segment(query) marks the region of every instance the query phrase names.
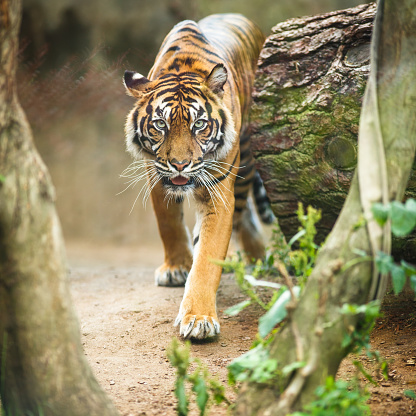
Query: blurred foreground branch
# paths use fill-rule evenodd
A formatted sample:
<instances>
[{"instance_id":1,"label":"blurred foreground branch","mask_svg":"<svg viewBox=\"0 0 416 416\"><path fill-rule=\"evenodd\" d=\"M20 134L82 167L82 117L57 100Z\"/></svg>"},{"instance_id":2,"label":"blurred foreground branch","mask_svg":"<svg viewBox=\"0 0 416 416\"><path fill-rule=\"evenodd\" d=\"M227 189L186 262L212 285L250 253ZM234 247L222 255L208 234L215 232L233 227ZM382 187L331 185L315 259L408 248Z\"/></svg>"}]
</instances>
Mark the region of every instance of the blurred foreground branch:
<instances>
[{"instance_id":1,"label":"blurred foreground branch","mask_svg":"<svg viewBox=\"0 0 416 416\"><path fill-rule=\"evenodd\" d=\"M21 5L19 0L0 0L0 393L4 414L15 416L33 414L68 416L117 415L115 408L95 379L83 353L78 323L71 304L62 236L54 202L54 191L48 172L34 146L29 125L17 99L15 79L18 43L17 38L20 21Z\"/></svg>"},{"instance_id":2,"label":"blurred foreground branch","mask_svg":"<svg viewBox=\"0 0 416 416\"><path fill-rule=\"evenodd\" d=\"M370 204L387 200L402 199L414 159L416 144L416 121L414 117L416 98L416 39L414 35L416 24L416 5L414 0L406 0L399 4L391 0L379 1L375 34L372 41L371 73L360 121L359 155L362 159L352 183L345 205L317 260L316 266L310 277L297 307L290 318L297 325L305 355L306 366L295 370L285 376L281 376L273 386L251 383L244 386L237 401L235 415L285 415L301 408L313 400L317 386L324 384L328 375L334 376L342 359L349 352L349 346L342 346L344 335L360 329L360 316L343 316L340 309L344 303L362 305L368 301L370 296L381 298L384 294L382 281L370 262L360 262L348 267L349 262L358 257L357 250L369 253L383 247L382 241L389 238L389 229L370 230L361 224ZM280 369L297 361L296 352L296 340L289 322L276 336L270 347L270 355L278 361ZM371 176L373 181L361 180ZM370 292L371 286L380 288ZM372 220L367 216L366 220L369 224Z\"/></svg>"}]
</instances>

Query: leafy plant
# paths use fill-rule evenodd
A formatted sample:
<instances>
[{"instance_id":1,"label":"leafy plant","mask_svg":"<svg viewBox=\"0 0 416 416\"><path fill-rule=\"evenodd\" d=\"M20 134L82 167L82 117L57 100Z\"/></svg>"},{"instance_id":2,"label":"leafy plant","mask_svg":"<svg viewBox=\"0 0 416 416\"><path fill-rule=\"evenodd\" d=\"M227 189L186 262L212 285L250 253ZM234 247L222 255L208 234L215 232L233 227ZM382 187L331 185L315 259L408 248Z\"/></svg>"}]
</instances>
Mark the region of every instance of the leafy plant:
<instances>
[{"instance_id":1,"label":"leafy plant","mask_svg":"<svg viewBox=\"0 0 416 416\"><path fill-rule=\"evenodd\" d=\"M256 263L249 274L241 256L225 262L218 262L226 271L234 273L237 284L247 299L227 309L225 313L233 317L251 304L258 304L265 312L259 319L259 334L251 350L234 360L229 366L229 384L234 385L239 382L272 383L276 385L280 377L285 376L306 365L306 361L296 361L280 369L276 359L270 357L268 346L278 329L274 329L287 316L289 303L292 302L291 311L295 306L300 293L313 269L319 248L314 241L316 234L315 224L321 217L320 212L310 207L305 211L300 203L298 211L298 218L301 225L297 234L286 244L278 227L274 232L275 241L265 261ZM368 392L359 385L358 377L348 382L328 377L325 384L316 390L317 400L305 406L303 412L294 413L293 416L303 416L312 415L327 416L336 414L348 416L370 414L366 402L369 396ZM189 403L184 384L190 383L202 416L205 413L210 393L216 402L226 401L223 390L219 384L217 396L213 393L215 389L209 379L206 371L198 360L192 360L198 366L191 375L187 375L190 364L188 343L182 353L175 339L170 355L171 363L178 369L175 393L178 400L178 415L187 415ZM356 353L365 352L368 357L379 366L384 377L387 378L387 362L381 358L379 352L371 350L369 335L379 314L379 302L371 302L365 305L344 304L341 311L344 316L361 315L360 324L345 335L342 347ZM404 261L398 266L390 256L380 253L376 259L376 263L382 273L388 272L392 274L394 288L397 293L403 288L405 278L409 277L411 284L416 287L416 269ZM400 219L394 229L407 230L405 223L413 214L413 204L408 202L404 210L411 212L406 214L396 206L394 208L376 207L374 212L378 213L385 221L391 216L395 218L400 214ZM375 380L359 360L353 362L357 370L370 382L376 384ZM266 281L261 277L278 273L284 278L285 284ZM269 288L273 291L270 300L266 301L257 289ZM360 262L373 259L365 253L358 253ZM410 398L414 392L409 390L407 394ZM296 278L300 285L292 284ZM299 249L291 250L296 243ZM289 276L288 269L296 276Z\"/></svg>"},{"instance_id":2,"label":"leafy plant","mask_svg":"<svg viewBox=\"0 0 416 416\"><path fill-rule=\"evenodd\" d=\"M304 411L294 413L289 416L331 416L335 415L340 416L361 416L370 415L370 409L366 403L370 395L365 389L361 388L360 384L356 381L348 382L341 380L335 381L333 377L329 376L326 380L325 385L318 387L315 392L318 399L304 406Z\"/></svg>"},{"instance_id":3,"label":"leafy plant","mask_svg":"<svg viewBox=\"0 0 416 416\"><path fill-rule=\"evenodd\" d=\"M388 379L388 365L386 360L381 357L378 351L372 349L370 343L370 334L374 326L376 319L381 316L380 313L380 302L376 300L363 305L357 305L345 304L342 306L341 313L346 316L351 315L362 315L359 326L349 333L345 333L342 345L343 348L350 348L350 352L359 354L364 352L370 360L376 363L384 378ZM374 385L378 384L364 367L360 361L354 359L353 363L357 370L370 382Z\"/></svg>"},{"instance_id":4,"label":"leafy plant","mask_svg":"<svg viewBox=\"0 0 416 416\"><path fill-rule=\"evenodd\" d=\"M293 269L298 277L303 279L304 283L312 270L319 247L314 243L316 232L315 223L321 219L320 212L308 206L306 215L302 204L299 204L298 213L298 218L301 225L297 234L286 244L278 226L274 230L275 240L271 251L264 262L257 262L251 275L246 274L246 267L243 262L237 259L220 263L226 271L233 271L238 285L241 291L250 298L226 310L225 313L234 316L253 303L261 306L266 312L259 320L259 336L254 348L233 361L229 367L229 380L231 384L247 380L260 383L270 382L279 376L277 360L270 358L266 345L273 340L273 329L286 318L288 313L287 309L289 302L296 303L301 291L301 287L293 284L293 278L289 275L287 268ZM284 278L286 285L257 279L265 274L270 274L271 271L278 273ZM266 304L255 290L259 287L275 289L270 300ZM289 250L296 242L300 249L293 251ZM304 363L292 363L296 366L304 365Z\"/></svg>"},{"instance_id":5,"label":"leafy plant","mask_svg":"<svg viewBox=\"0 0 416 416\"><path fill-rule=\"evenodd\" d=\"M372 212L375 220L382 226L390 219L391 223L392 234L400 238L409 234L416 227L416 201L413 199L408 199L404 204L397 201L393 201L387 204L375 203L372 207ZM375 259L378 270L382 273L389 273L392 279L392 285L395 294L399 294L403 289L408 278L410 285L416 293L416 268L403 260L399 263L396 263L391 255L382 252L378 252Z\"/></svg>"},{"instance_id":6,"label":"leafy plant","mask_svg":"<svg viewBox=\"0 0 416 416\"><path fill-rule=\"evenodd\" d=\"M411 265L403 260L399 263L395 262L392 256L382 252L378 252L376 256L376 265L378 269L381 273L390 273L392 281L393 290L396 295L400 293L403 289L405 285L407 278L409 278L411 288L416 292L416 268Z\"/></svg>"},{"instance_id":7,"label":"leafy plant","mask_svg":"<svg viewBox=\"0 0 416 416\"><path fill-rule=\"evenodd\" d=\"M296 276L303 278L303 284L312 270L319 247L314 243L316 232L315 224L321 219L321 212L309 206L306 215L302 204L299 203L297 214L301 225L297 234L286 244L277 225L273 233L276 239L269 254L264 262L258 261L255 266L252 275L246 274L246 267L242 260L238 258L230 261L218 262L226 271L234 273L236 281L241 291L250 298L227 309L224 313L234 316L253 303L257 304L268 312L259 319L259 333L262 338L266 337L276 325L282 321L287 315L286 305L291 298L291 292L298 298L302 289L298 286L293 286L286 268L294 268ZM265 274L269 274L272 270L276 273L284 275L287 285L292 286L291 290L285 285L258 279ZM256 287L264 287L276 289L271 298L266 304L256 292ZM290 251L290 247L297 242L299 244L300 250Z\"/></svg>"},{"instance_id":8,"label":"leafy plant","mask_svg":"<svg viewBox=\"0 0 416 416\"><path fill-rule=\"evenodd\" d=\"M211 401L217 404L224 402L230 404L225 395L225 390L221 383L210 377L207 369L203 365L200 360L194 358L190 358L190 342L188 341L182 346L175 337L167 350L167 355L171 365L177 369L175 385L175 395L178 401L177 408L177 414L180 416L186 416L189 412L189 398L186 389L186 385L189 384L194 395L201 416L205 415ZM197 366L192 373L188 374L191 365Z\"/></svg>"},{"instance_id":9,"label":"leafy plant","mask_svg":"<svg viewBox=\"0 0 416 416\"><path fill-rule=\"evenodd\" d=\"M307 207L307 213L305 214L303 205L299 202L297 214L298 218L301 225L297 234L288 242L290 249L297 241L299 245L299 249L289 252L290 265L293 266L296 276L302 277L301 282L303 284L312 272L319 247L314 241L317 233L315 225L321 218L321 211L317 210L310 206Z\"/></svg>"},{"instance_id":10,"label":"leafy plant","mask_svg":"<svg viewBox=\"0 0 416 416\"><path fill-rule=\"evenodd\" d=\"M398 201L393 201L387 204L375 203L372 207L373 216L380 225L384 225L389 218L391 221L392 233L399 237L408 235L416 227L416 201L413 199L408 199L405 203L401 203Z\"/></svg>"},{"instance_id":11,"label":"leafy plant","mask_svg":"<svg viewBox=\"0 0 416 416\"><path fill-rule=\"evenodd\" d=\"M269 353L263 344L260 343L255 347L236 359L228 366L229 374L229 383L233 386L236 382L251 381L259 383L265 383L273 379L278 374L276 373L277 367L277 360L269 358Z\"/></svg>"},{"instance_id":12,"label":"leafy plant","mask_svg":"<svg viewBox=\"0 0 416 416\"><path fill-rule=\"evenodd\" d=\"M265 338L271 331L274 327L285 319L287 315L287 311L286 307L288 302L291 300L291 295L290 291L286 288L280 295L270 308L264 315L259 318L259 333L262 338ZM294 286L293 289L295 296L299 297L300 293L300 286Z\"/></svg>"}]
</instances>

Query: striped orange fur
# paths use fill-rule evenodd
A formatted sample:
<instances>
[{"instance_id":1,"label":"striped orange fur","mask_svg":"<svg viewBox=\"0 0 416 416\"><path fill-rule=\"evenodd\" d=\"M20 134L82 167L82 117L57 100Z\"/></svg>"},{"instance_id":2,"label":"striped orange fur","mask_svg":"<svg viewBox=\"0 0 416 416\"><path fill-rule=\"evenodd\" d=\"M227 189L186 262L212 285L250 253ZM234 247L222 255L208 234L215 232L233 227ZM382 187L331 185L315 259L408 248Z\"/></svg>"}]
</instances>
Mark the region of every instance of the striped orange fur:
<instances>
[{"instance_id":1,"label":"striped orange fur","mask_svg":"<svg viewBox=\"0 0 416 416\"><path fill-rule=\"evenodd\" d=\"M257 229L248 210L247 197L255 177L254 163L249 149L248 116L256 63L264 38L260 30L243 16L235 14L211 15L199 22L185 21L175 26L165 39L147 78L135 72L125 71L124 82L128 93L138 100L128 116L125 127L127 148L136 160L130 169L134 176L138 167L146 167L148 187L146 191L151 197L165 251L165 263L155 271L157 285L173 286L185 284L185 292L175 324L180 324L180 332L184 337L203 338L218 335L220 327L216 310L216 292L221 278L221 267L213 263L210 259L225 259L233 227L239 232L243 245L249 256L260 257L264 254L264 247ZM192 196L196 202L197 218L192 242L183 220L182 203L185 196Z\"/></svg>"}]
</instances>

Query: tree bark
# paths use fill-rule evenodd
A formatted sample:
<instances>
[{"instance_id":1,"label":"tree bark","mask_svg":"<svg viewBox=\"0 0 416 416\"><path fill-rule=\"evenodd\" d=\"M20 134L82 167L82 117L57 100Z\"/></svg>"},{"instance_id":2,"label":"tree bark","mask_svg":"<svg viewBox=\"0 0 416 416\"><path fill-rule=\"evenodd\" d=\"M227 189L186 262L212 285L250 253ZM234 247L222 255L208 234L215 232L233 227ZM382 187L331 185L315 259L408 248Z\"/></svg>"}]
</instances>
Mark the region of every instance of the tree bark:
<instances>
[{"instance_id":1,"label":"tree bark","mask_svg":"<svg viewBox=\"0 0 416 416\"><path fill-rule=\"evenodd\" d=\"M67 278L66 262L60 226L54 203L54 191L48 172L34 146L30 129L16 95L15 77L21 7L19 0L0 0L0 387L1 401L6 415L94 415L117 415L115 408L95 379L83 353L77 320L71 304Z\"/></svg>"},{"instance_id":2,"label":"tree bark","mask_svg":"<svg viewBox=\"0 0 416 416\"><path fill-rule=\"evenodd\" d=\"M370 43L376 4L366 4L353 8L316 16L289 20L274 27L261 52L254 92L254 103L251 115L253 132L252 141L257 167L264 181L274 212L285 235L289 240L299 229L296 213L298 202L322 209L322 220L317 224L318 240L323 241L333 227L346 198L357 162L357 143L360 109L370 67ZM409 260L416 260L416 235L394 241L394 251ZM406 192L406 197L416 197L416 173L414 170Z\"/></svg>"},{"instance_id":3,"label":"tree bark","mask_svg":"<svg viewBox=\"0 0 416 416\"><path fill-rule=\"evenodd\" d=\"M361 325L359 317L346 317L340 314L340 308L344 303L363 304L368 300L373 280L373 264L369 262L362 262L347 266L350 260L358 259L354 250L359 249L371 254L373 248L368 226L356 227L364 214L363 206L386 198L400 200L403 196L414 158L416 145L416 121L414 115L414 104L416 100L416 40L413 33L416 23L415 0L404 1L399 5L392 0L380 0L376 28L372 48L370 83L366 91L366 97L360 122L359 154L361 159L358 174L354 176L348 196L339 218L318 257L316 266L309 279L296 308L283 329L277 334L270 347L270 355L278 361L279 369L296 361L307 361L306 366L280 378L274 386L251 383L244 386L239 395L235 410L236 415L285 415L301 408L305 404L313 400L316 387L324 382L328 375L335 376L340 362L349 349L341 347L344 334ZM386 179L388 183L376 183L368 190L364 185L366 175L377 170ZM376 170L368 162L374 155L381 155L384 160L378 161ZM376 121L380 121L380 135L374 134ZM375 137L382 140L381 147L373 147ZM365 148L370 155L360 153ZM379 195L371 201L370 195ZM376 272L374 278L380 280Z\"/></svg>"}]
</instances>

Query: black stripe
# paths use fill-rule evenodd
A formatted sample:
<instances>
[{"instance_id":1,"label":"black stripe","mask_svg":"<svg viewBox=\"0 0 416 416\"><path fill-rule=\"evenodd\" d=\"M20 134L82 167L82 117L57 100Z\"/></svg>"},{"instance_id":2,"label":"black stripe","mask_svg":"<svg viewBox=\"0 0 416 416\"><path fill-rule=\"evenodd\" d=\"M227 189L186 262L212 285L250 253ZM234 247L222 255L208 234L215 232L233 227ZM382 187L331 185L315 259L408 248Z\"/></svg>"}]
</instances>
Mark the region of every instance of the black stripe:
<instances>
[{"instance_id":1,"label":"black stripe","mask_svg":"<svg viewBox=\"0 0 416 416\"><path fill-rule=\"evenodd\" d=\"M241 178L237 177L236 180L235 187L241 187L249 185L252 181L253 179L252 177L248 178Z\"/></svg>"},{"instance_id":2,"label":"black stripe","mask_svg":"<svg viewBox=\"0 0 416 416\"><path fill-rule=\"evenodd\" d=\"M236 194L234 195L236 200L246 201L245 200L247 199L248 189L247 190L247 191L243 193Z\"/></svg>"},{"instance_id":3,"label":"black stripe","mask_svg":"<svg viewBox=\"0 0 416 416\"><path fill-rule=\"evenodd\" d=\"M178 46L173 46L169 48L166 52L166 53L171 52L175 52L180 50L182 49Z\"/></svg>"},{"instance_id":4,"label":"black stripe","mask_svg":"<svg viewBox=\"0 0 416 416\"><path fill-rule=\"evenodd\" d=\"M202 47L198 44L190 40L186 40L186 43L196 47L201 51L205 53L202 55L200 55L204 57L204 59L207 59L205 55L207 54L213 56L214 56L220 60L221 61L223 61L225 59L216 53L206 48ZM220 62L215 62L218 63ZM211 60L210 62L212 62Z\"/></svg>"},{"instance_id":5,"label":"black stripe","mask_svg":"<svg viewBox=\"0 0 416 416\"><path fill-rule=\"evenodd\" d=\"M184 27L180 29L175 33L191 32L193 36L194 37L201 41L205 43L207 43L207 38L200 32L199 31L189 27Z\"/></svg>"},{"instance_id":6,"label":"black stripe","mask_svg":"<svg viewBox=\"0 0 416 416\"><path fill-rule=\"evenodd\" d=\"M266 196L262 196L264 197L257 197L255 198L256 202L256 204L261 205L269 205L270 203L270 201L268 197Z\"/></svg>"},{"instance_id":7,"label":"black stripe","mask_svg":"<svg viewBox=\"0 0 416 416\"><path fill-rule=\"evenodd\" d=\"M229 170L223 175L217 178L215 176L215 180L213 180L214 184L216 184L220 182L229 176L233 167L234 166L230 166ZM234 164L238 156L238 152L237 152L235 157L231 165L235 165Z\"/></svg>"},{"instance_id":8,"label":"black stripe","mask_svg":"<svg viewBox=\"0 0 416 416\"><path fill-rule=\"evenodd\" d=\"M137 121L138 113L139 111L137 107L133 114L133 120L134 134L133 143L137 145L140 145L140 142L137 131L137 126L138 128Z\"/></svg>"},{"instance_id":9,"label":"black stripe","mask_svg":"<svg viewBox=\"0 0 416 416\"><path fill-rule=\"evenodd\" d=\"M164 89L156 94L156 98L157 98L164 94L169 93L176 93L180 89L180 85L176 85L175 87L171 88Z\"/></svg>"}]
</instances>

